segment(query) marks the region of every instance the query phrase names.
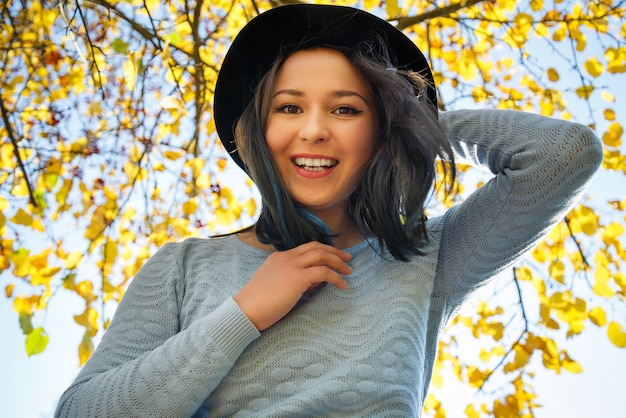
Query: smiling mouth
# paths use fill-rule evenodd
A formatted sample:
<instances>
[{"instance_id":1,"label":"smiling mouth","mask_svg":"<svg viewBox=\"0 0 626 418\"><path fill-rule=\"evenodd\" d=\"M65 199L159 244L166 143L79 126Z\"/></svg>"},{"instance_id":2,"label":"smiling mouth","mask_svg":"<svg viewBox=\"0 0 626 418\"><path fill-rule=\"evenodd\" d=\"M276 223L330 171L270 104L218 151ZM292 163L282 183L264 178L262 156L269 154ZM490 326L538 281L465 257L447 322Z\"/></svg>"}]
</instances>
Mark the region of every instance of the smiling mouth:
<instances>
[{"instance_id":1,"label":"smiling mouth","mask_svg":"<svg viewBox=\"0 0 626 418\"><path fill-rule=\"evenodd\" d=\"M337 165L338 161L333 159L323 158L313 158L297 157L293 159L294 164L303 169L309 171L321 171L329 169Z\"/></svg>"}]
</instances>

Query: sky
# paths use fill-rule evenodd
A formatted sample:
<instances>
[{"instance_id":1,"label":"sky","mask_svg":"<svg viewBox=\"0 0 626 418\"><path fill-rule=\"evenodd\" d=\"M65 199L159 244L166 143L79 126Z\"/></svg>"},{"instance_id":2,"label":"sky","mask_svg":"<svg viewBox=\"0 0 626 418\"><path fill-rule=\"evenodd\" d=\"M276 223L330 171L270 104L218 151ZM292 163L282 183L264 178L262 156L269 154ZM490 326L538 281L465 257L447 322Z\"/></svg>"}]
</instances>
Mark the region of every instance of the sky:
<instances>
[{"instance_id":1,"label":"sky","mask_svg":"<svg viewBox=\"0 0 626 418\"><path fill-rule=\"evenodd\" d=\"M77 348L82 336L82 328L74 323L72 316L83 312L84 302L78 296L60 292L50 303L45 323L50 339L48 346L44 353L28 358L25 353L23 336L10 300L0 295L0 392L1 418L36 418L51 417L59 396L69 386L79 370ZM610 343L604 330L588 324L582 336L573 340L562 341L563 347L583 366L584 372L578 375L565 372L558 375L546 370L538 364L534 387L540 397L539 402L544 406L535 412L537 418L567 417L571 418L584 417L623 418L625 409L626 367L626 350L617 348ZM594 179L588 193L596 199L623 199L626 194L626 176L601 174ZM448 377L446 381L446 393L441 399L446 406L449 417L463 416L462 411L465 405L475 397L475 391L454 382L454 378ZM615 91L626 91L626 78L615 78L611 87ZM618 120L626 124L626 110L622 104L622 110L618 109Z\"/></svg>"}]
</instances>

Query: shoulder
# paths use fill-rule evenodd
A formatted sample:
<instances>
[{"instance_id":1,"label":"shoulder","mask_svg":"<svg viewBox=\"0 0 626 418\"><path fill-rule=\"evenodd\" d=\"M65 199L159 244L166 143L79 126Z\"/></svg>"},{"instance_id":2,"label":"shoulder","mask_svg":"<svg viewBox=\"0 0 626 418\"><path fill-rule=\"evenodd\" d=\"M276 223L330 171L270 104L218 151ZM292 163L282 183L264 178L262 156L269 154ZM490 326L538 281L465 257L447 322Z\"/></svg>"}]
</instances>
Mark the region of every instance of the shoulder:
<instances>
[{"instance_id":1,"label":"shoulder","mask_svg":"<svg viewBox=\"0 0 626 418\"><path fill-rule=\"evenodd\" d=\"M236 246L236 237L228 236L217 238L188 238L183 241L166 243L155 254L150 257L142 267L140 273L147 273L154 278L159 277L166 277L170 280L176 280L176 277L182 277L187 276L190 271L196 271L202 267L202 264L210 264L214 267L220 266L220 259L231 258L238 253Z\"/></svg>"},{"instance_id":2,"label":"shoulder","mask_svg":"<svg viewBox=\"0 0 626 418\"><path fill-rule=\"evenodd\" d=\"M169 243L165 244L152 258L167 260L177 263L181 267L185 267L196 262L209 258L215 261L225 257L229 258L239 253L236 236L229 235L213 238L188 238L182 241Z\"/></svg>"}]
</instances>

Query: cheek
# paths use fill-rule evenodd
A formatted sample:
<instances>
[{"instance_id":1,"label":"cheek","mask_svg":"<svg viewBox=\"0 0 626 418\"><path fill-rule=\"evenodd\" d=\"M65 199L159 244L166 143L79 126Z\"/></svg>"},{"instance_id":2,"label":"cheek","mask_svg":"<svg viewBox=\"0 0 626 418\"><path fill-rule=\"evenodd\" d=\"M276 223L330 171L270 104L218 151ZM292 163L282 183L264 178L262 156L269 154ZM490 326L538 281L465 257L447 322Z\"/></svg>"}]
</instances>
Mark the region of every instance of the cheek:
<instances>
[{"instance_id":1,"label":"cheek","mask_svg":"<svg viewBox=\"0 0 626 418\"><path fill-rule=\"evenodd\" d=\"M268 118L265 130L265 140L270 153L275 156L277 154L285 150L289 144L288 135L285 134L289 130L289 126L274 118L270 115Z\"/></svg>"},{"instance_id":2,"label":"cheek","mask_svg":"<svg viewBox=\"0 0 626 418\"><path fill-rule=\"evenodd\" d=\"M370 130L368 135L362 136L354 141L353 149L357 160L362 164L359 165L365 166L373 157L376 151L378 142L376 136L376 131Z\"/></svg>"},{"instance_id":3,"label":"cheek","mask_svg":"<svg viewBox=\"0 0 626 418\"><path fill-rule=\"evenodd\" d=\"M278 137L279 130L276 129L274 125L273 125L268 121L267 127L265 131L265 139L268 149L273 156L279 151L281 143L279 135Z\"/></svg>"}]
</instances>

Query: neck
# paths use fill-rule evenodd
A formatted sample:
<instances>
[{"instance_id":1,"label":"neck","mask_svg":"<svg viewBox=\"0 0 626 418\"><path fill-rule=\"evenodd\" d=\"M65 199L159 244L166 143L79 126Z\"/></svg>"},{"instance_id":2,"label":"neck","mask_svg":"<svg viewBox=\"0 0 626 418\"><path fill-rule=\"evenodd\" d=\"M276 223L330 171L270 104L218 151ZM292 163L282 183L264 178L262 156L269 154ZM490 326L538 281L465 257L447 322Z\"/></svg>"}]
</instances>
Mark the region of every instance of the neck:
<instances>
[{"instance_id":1,"label":"neck","mask_svg":"<svg viewBox=\"0 0 626 418\"><path fill-rule=\"evenodd\" d=\"M337 248L344 249L355 245L365 238L351 222L346 224L338 224L334 227L328 225L332 232L333 231L339 235L333 239L333 246ZM275 251L275 248L271 245L261 243L258 239L254 230L254 226L238 233L239 238L244 242L255 247L268 251Z\"/></svg>"},{"instance_id":2,"label":"neck","mask_svg":"<svg viewBox=\"0 0 626 418\"><path fill-rule=\"evenodd\" d=\"M315 215L319 217L333 233L338 234L333 240L333 246L341 249L351 247L364 239L364 237L359 231L346 211L327 210L329 211L314 211Z\"/></svg>"}]
</instances>

